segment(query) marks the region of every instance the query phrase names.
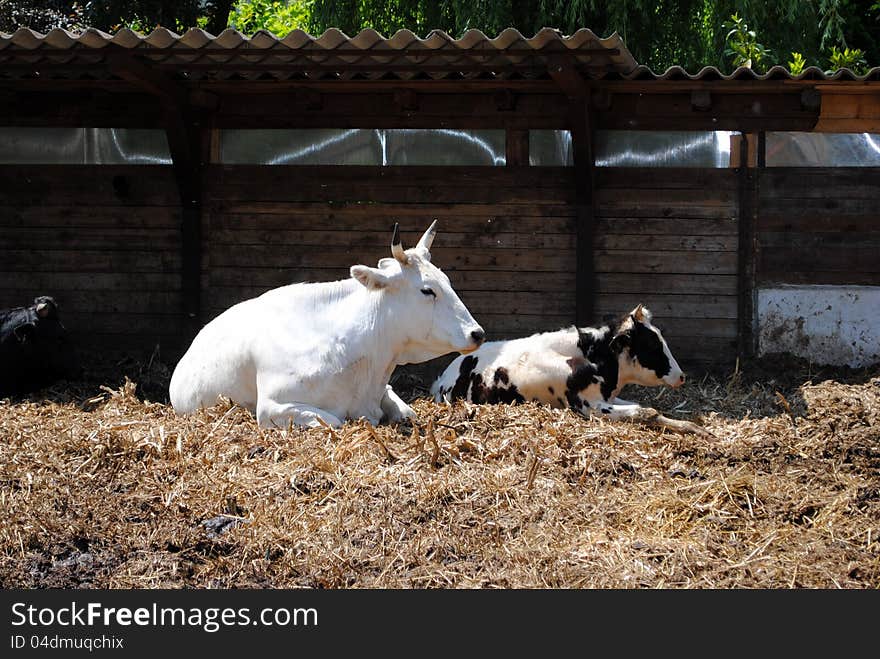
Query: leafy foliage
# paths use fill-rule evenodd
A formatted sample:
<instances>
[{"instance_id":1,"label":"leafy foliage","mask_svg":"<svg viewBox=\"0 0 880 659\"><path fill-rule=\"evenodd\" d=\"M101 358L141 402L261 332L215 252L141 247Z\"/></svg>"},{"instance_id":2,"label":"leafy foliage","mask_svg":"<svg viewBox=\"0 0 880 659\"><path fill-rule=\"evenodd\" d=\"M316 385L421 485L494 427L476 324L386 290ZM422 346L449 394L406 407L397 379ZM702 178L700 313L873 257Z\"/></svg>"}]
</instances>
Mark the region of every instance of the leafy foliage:
<instances>
[{"instance_id":1,"label":"leafy foliage","mask_svg":"<svg viewBox=\"0 0 880 659\"><path fill-rule=\"evenodd\" d=\"M792 75L798 75L802 73L805 67L805 62L804 58L802 54L798 52L792 52L792 60L788 60L789 70Z\"/></svg>"},{"instance_id":2,"label":"leafy foliage","mask_svg":"<svg viewBox=\"0 0 880 659\"><path fill-rule=\"evenodd\" d=\"M307 0L247 0L237 2L233 7L229 16L229 26L234 28L245 34L251 34L261 29L268 30L281 39L294 29L304 29L308 27L309 15L311 2Z\"/></svg>"},{"instance_id":3,"label":"leafy foliage","mask_svg":"<svg viewBox=\"0 0 880 659\"><path fill-rule=\"evenodd\" d=\"M45 32L57 27L64 29L74 30L81 29L84 24L84 8L80 3L61 0L49 0L39 3L16 0L0 0L0 31L11 32L21 26L28 26L38 31Z\"/></svg>"},{"instance_id":4,"label":"leafy foliage","mask_svg":"<svg viewBox=\"0 0 880 659\"><path fill-rule=\"evenodd\" d=\"M859 49L854 49L846 48L842 51L836 47L832 47L829 57L829 61L833 70L846 68L858 74L864 73L867 67L863 51Z\"/></svg>"},{"instance_id":5,"label":"leafy foliage","mask_svg":"<svg viewBox=\"0 0 880 659\"><path fill-rule=\"evenodd\" d=\"M743 19L735 13L722 26L728 31L725 38L728 45L723 54L733 57L733 66L740 67L753 68L757 69L762 68L764 60L769 59L773 53L757 41L756 31L750 29Z\"/></svg>"}]
</instances>

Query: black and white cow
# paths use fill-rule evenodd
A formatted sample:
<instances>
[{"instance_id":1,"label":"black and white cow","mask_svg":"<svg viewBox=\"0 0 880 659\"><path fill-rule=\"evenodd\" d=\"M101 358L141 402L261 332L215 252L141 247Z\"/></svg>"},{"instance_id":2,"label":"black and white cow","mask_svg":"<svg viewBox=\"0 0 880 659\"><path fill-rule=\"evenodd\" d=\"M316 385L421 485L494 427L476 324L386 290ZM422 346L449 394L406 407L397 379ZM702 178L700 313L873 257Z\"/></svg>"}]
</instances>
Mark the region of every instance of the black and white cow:
<instances>
[{"instance_id":1,"label":"black and white cow","mask_svg":"<svg viewBox=\"0 0 880 659\"><path fill-rule=\"evenodd\" d=\"M487 342L471 354L457 357L432 385L431 392L438 403L461 399L477 403L519 403L527 401L542 402L558 408L569 408L585 416L599 412L611 419L630 418L707 436L707 431L689 422L667 418L650 409L617 397L626 384L678 387L685 382L685 376L672 354L659 329L651 323L651 312L641 304L614 327L571 327L512 340Z\"/></svg>"},{"instance_id":2,"label":"black and white cow","mask_svg":"<svg viewBox=\"0 0 880 659\"><path fill-rule=\"evenodd\" d=\"M28 393L52 383L58 379L75 377L80 371L77 355L66 329L60 321L57 302L51 296L39 296L30 307L19 307L0 310L0 395L19 395Z\"/></svg>"}]
</instances>

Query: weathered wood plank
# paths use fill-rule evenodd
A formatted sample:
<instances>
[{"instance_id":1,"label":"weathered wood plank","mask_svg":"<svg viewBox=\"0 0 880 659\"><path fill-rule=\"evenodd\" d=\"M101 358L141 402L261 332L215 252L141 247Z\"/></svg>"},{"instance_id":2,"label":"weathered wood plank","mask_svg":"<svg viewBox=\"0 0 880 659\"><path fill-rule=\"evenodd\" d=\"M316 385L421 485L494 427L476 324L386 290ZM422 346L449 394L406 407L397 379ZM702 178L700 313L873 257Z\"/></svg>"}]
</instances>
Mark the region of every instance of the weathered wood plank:
<instances>
[{"instance_id":1,"label":"weathered wood plank","mask_svg":"<svg viewBox=\"0 0 880 659\"><path fill-rule=\"evenodd\" d=\"M829 271L820 269L798 270L789 269L783 270L771 270L760 270L757 274L757 280L760 285L793 284L822 285L851 285L880 286L880 273L874 272L844 271Z\"/></svg>"},{"instance_id":2,"label":"weathered wood plank","mask_svg":"<svg viewBox=\"0 0 880 659\"><path fill-rule=\"evenodd\" d=\"M617 168L601 167L596 169L596 183L598 188L605 189L616 188L626 190L690 190L699 192L723 190L733 192L736 188L736 176L728 169L719 168L635 167Z\"/></svg>"},{"instance_id":3,"label":"weathered wood plank","mask_svg":"<svg viewBox=\"0 0 880 659\"><path fill-rule=\"evenodd\" d=\"M28 249L34 247L45 249L58 248L68 250L108 250L129 251L172 250L178 247L180 243L179 231L172 229L154 229L91 227L67 227L45 228L16 227L3 229L3 246L7 249Z\"/></svg>"},{"instance_id":4,"label":"weathered wood plank","mask_svg":"<svg viewBox=\"0 0 880 659\"><path fill-rule=\"evenodd\" d=\"M668 234L661 235L653 234L622 234L605 232L597 234L594 241L596 249L613 250L660 251L731 252L736 251L738 242L736 236L695 236Z\"/></svg>"},{"instance_id":5,"label":"weathered wood plank","mask_svg":"<svg viewBox=\"0 0 880 659\"><path fill-rule=\"evenodd\" d=\"M687 295L643 294L635 293L631 294L617 293L615 294L600 294L596 296L596 311L601 314L619 314L635 308L640 303L646 305L657 318L692 318L737 319L737 295Z\"/></svg>"},{"instance_id":6,"label":"weathered wood plank","mask_svg":"<svg viewBox=\"0 0 880 659\"><path fill-rule=\"evenodd\" d=\"M174 364L188 347L190 343L180 331L166 323L166 331L154 331L122 332L110 333L98 331L100 328L81 331L71 331L71 337L79 350L91 350L119 352L129 357L140 353L145 361L153 355L155 348L159 347L159 357L165 364Z\"/></svg>"},{"instance_id":7,"label":"weathered wood plank","mask_svg":"<svg viewBox=\"0 0 880 659\"><path fill-rule=\"evenodd\" d=\"M564 97L558 94L524 93L517 94L516 112L499 111L494 91L475 90L463 96L459 93L438 93L433 85L418 95L418 112L403 111L395 100L393 90L380 91L375 87L370 87L372 94L354 93L344 88L346 81L336 81L342 88L334 88L334 93L325 95L317 119L323 118L327 125L334 125L341 119L355 120L359 117L368 120L367 126L376 127L375 121L390 117L396 119L415 114L428 118L434 123L430 126L446 125L446 119L476 117L495 118L496 127L505 114L536 118L554 116L563 125L567 109ZM261 90L260 103L255 105L249 95L226 95L218 116L219 122L228 122L235 118L251 116L263 126L276 118L292 117L297 118L310 114L303 95L295 90L272 93ZM431 81L441 85L443 81Z\"/></svg>"},{"instance_id":8,"label":"weathered wood plank","mask_svg":"<svg viewBox=\"0 0 880 659\"><path fill-rule=\"evenodd\" d=\"M667 206L671 206L675 208L714 207L734 208L736 201L736 191L732 189L694 189L660 188L654 189L626 188L597 188L596 194L600 209L633 205L638 207L655 208Z\"/></svg>"},{"instance_id":9,"label":"weathered wood plank","mask_svg":"<svg viewBox=\"0 0 880 659\"><path fill-rule=\"evenodd\" d=\"M176 335L181 331L183 314L137 313L115 313L83 312L73 309L65 308L63 322L70 331L76 333L95 333L123 335L137 335L172 336Z\"/></svg>"},{"instance_id":10,"label":"weathered wood plank","mask_svg":"<svg viewBox=\"0 0 880 659\"><path fill-rule=\"evenodd\" d=\"M880 166L875 167L770 167L763 170L760 175L761 198L786 197L797 199L802 197L801 192L808 196L824 197L829 195L847 197L855 195L862 198L871 198L871 192L876 186L875 182L880 174Z\"/></svg>"},{"instance_id":11,"label":"weathered wood plank","mask_svg":"<svg viewBox=\"0 0 880 659\"><path fill-rule=\"evenodd\" d=\"M15 271L72 272L165 272L180 271L180 254L176 251L151 251L71 250L31 249L29 250L0 250L0 262L4 270Z\"/></svg>"},{"instance_id":12,"label":"weathered wood plank","mask_svg":"<svg viewBox=\"0 0 880 659\"><path fill-rule=\"evenodd\" d=\"M375 207L370 215L331 211L313 211L309 213L273 214L241 214L211 213L210 218L211 231L286 231L367 232L384 233L389 241L394 222L399 224L404 244L413 244L434 219L438 220L438 241L442 241L448 233L456 233L489 236L506 233L527 234L553 234L570 235L574 233L575 220L573 215L536 217L494 214L490 205L479 215L444 216L429 210L417 215L398 213L393 205Z\"/></svg>"},{"instance_id":13,"label":"weathered wood plank","mask_svg":"<svg viewBox=\"0 0 880 659\"><path fill-rule=\"evenodd\" d=\"M207 172L214 195L231 186L247 185L263 193L279 188L304 187L338 187L351 186L355 189L365 188L406 189L416 186L429 186L454 190L464 188L482 189L492 187L518 187L522 186L549 191L573 187L574 179L573 167L545 167L511 166L501 167L427 166L295 165L212 165Z\"/></svg>"},{"instance_id":14,"label":"weathered wood plank","mask_svg":"<svg viewBox=\"0 0 880 659\"><path fill-rule=\"evenodd\" d=\"M791 218L805 218L822 217L830 215L841 215L841 221L848 221L849 216L873 216L877 214L877 206L876 199L866 198L842 198L831 195L827 194L816 198L805 198L800 196L788 198L761 196L760 200L759 213L762 215L783 216L787 215Z\"/></svg>"},{"instance_id":15,"label":"weathered wood plank","mask_svg":"<svg viewBox=\"0 0 880 659\"><path fill-rule=\"evenodd\" d=\"M732 252L674 252L670 251L642 252L631 250L596 250L596 271L602 273L658 273L699 275L704 274L731 275L737 272L737 254Z\"/></svg>"},{"instance_id":16,"label":"weathered wood plank","mask_svg":"<svg viewBox=\"0 0 880 659\"><path fill-rule=\"evenodd\" d=\"M833 211L824 211L807 210L796 212L772 212L762 207L759 212L757 228L759 232L777 231L798 232L838 232L842 233L880 231L880 208L876 208L872 212L855 214L843 214Z\"/></svg>"},{"instance_id":17,"label":"weathered wood plank","mask_svg":"<svg viewBox=\"0 0 880 659\"><path fill-rule=\"evenodd\" d=\"M502 218L506 216L514 218L569 218L575 216L575 210L568 204L545 204L533 206L500 202L491 204L463 204L446 201L430 203L405 203L399 200L381 204L366 200L347 201L343 199L313 202L286 202L251 200L247 201L214 201L206 203L206 207L213 216L220 218L231 217L258 216L262 219L272 215L282 215L292 218L302 216L314 218L333 218L343 221L359 219L368 222L375 221L384 223L388 221L421 221L425 215L441 218L441 224L461 218L464 222L472 222L472 217L483 218ZM364 226L376 228L374 224L368 224Z\"/></svg>"},{"instance_id":18,"label":"weathered wood plank","mask_svg":"<svg viewBox=\"0 0 880 659\"><path fill-rule=\"evenodd\" d=\"M666 274L660 273L641 274L637 273L601 273L598 278L599 292L604 293L648 293L734 295L737 291L736 274L723 275Z\"/></svg>"},{"instance_id":19,"label":"weathered wood plank","mask_svg":"<svg viewBox=\"0 0 880 659\"><path fill-rule=\"evenodd\" d=\"M880 225L873 231L861 231L857 232L837 231L822 232L812 231L780 231L776 232L766 231L759 232L758 237L761 248L774 249L778 247L798 247L806 249L822 249L828 247L848 247L859 248L880 247ZM822 255L818 254L819 261L821 262ZM880 250L877 254L880 260Z\"/></svg>"},{"instance_id":20,"label":"weathered wood plank","mask_svg":"<svg viewBox=\"0 0 880 659\"><path fill-rule=\"evenodd\" d=\"M826 246L811 248L778 246L761 249L758 256L758 272L807 271L880 273L880 260L877 247L826 245Z\"/></svg>"},{"instance_id":21,"label":"weathered wood plank","mask_svg":"<svg viewBox=\"0 0 880 659\"><path fill-rule=\"evenodd\" d=\"M497 203L514 204L556 204L572 202L574 197L574 187L535 188L528 185L466 186L456 187L445 184L432 184L391 187L371 182L330 182L320 185L302 185L290 181L276 186L258 186L247 182L231 183L214 188L212 197L215 201L261 201L320 202L356 201L376 203L462 203L485 204Z\"/></svg>"},{"instance_id":22,"label":"weathered wood plank","mask_svg":"<svg viewBox=\"0 0 880 659\"><path fill-rule=\"evenodd\" d=\"M147 290L131 291L111 291L94 289L60 290L55 296L60 306L64 309L65 319L69 310L78 313L92 312L101 314L112 313L132 313L136 314L151 313L167 314L177 311L181 298L180 291ZM17 304L20 305L38 295L47 293L38 287L17 288L13 290L5 288L5 281L4 288L0 289L0 300L25 299Z\"/></svg>"},{"instance_id":23,"label":"weathered wood plank","mask_svg":"<svg viewBox=\"0 0 880 659\"><path fill-rule=\"evenodd\" d=\"M0 165L0 205L69 206L80 204L126 206L179 206L179 201L171 166L110 165Z\"/></svg>"},{"instance_id":24,"label":"weathered wood plank","mask_svg":"<svg viewBox=\"0 0 880 659\"><path fill-rule=\"evenodd\" d=\"M298 230L220 230L211 230L208 240L213 245L279 245L329 247L390 248L390 233L386 230L379 232L352 231ZM575 249L575 239L573 235L534 232L476 233L442 232L442 245L447 248L494 249L525 249L529 248L562 249ZM413 246L422 234L414 232L410 235L402 234L404 246Z\"/></svg>"},{"instance_id":25,"label":"weathered wood plank","mask_svg":"<svg viewBox=\"0 0 880 659\"><path fill-rule=\"evenodd\" d=\"M17 290L27 289L49 291L42 294L51 294L51 291L117 291L121 292L162 291L171 292L180 290L180 276L175 273L162 273L80 272L0 271L0 284L5 288Z\"/></svg>"},{"instance_id":26,"label":"weathered wood plank","mask_svg":"<svg viewBox=\"0 0 880 659\"><path fill-rule=\"evenodd\" d=\"M661 235L669 233L691 236L737 236L737 229L738 223L735 217L710 218L693 218L671 217L658 218L644 217L603 217L597 221L597 233L630 234L641 235L646 234Z\"/></svg>"},{"instance_id":27,"label":"weathered wood plank","mask_svg":"<svg viewBox=\"0 0 880 659\"><path fill-rule=\"evenodd\" d=\"M181 214L177 208L169 206L129 206L87 205L78 204L63 206L0 206L0 227L66 228L138 229L162 230L179 228Z\"/></svg>"}]
</instances>

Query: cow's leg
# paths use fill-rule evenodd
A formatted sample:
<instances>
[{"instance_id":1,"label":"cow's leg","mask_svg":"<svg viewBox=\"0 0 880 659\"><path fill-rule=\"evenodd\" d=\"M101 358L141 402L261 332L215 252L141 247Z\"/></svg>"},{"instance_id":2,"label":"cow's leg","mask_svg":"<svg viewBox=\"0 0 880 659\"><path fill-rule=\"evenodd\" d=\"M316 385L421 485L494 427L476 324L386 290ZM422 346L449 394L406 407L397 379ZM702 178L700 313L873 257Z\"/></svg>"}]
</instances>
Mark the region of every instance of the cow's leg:
<instances>
[{"instance_id":1,"label":"cow's leg","mask_svg":"<svg viewBox=\"0 0 880 659\"><path fill-rule=\"evenodd\" d=\"M716 438L713 434L698 425L688 421L670 418L660 414L657 410L617 398L612 401L587 401L591 411L596 411L613 420L627 419L651 425L667 428L680 432L699 435L708 438Z\"/></svg>"},{"instance_id":2,"label":"cow's leg","mask_svg":"<svg viewBox=\"0 0 880 659\"><path fill-rule=\"evenodd\" d=\"M612 401L598 400L586 401L591 412L598 412L602 415L613 420L628 419L649 420L651 413L656 414L658 413L651 408L645 408L635 403L631 403L620 399L613 399Z\"/></svg>"},{"instance_id":3,"label":"cow's leg","mask_svg":"<svg viewBox=\"0 0 880 659\"><path fill-rule=\"evenodd\" d=\"M614 398L611 402L615 407L620 408L628 408L632 407L636 408L641 407L639 403L628 401L618 398Z\"/></svg>"},{"instance_id":4,"label":"cow's leg","mask_svg":"<svg viewBox=\"0 0 880 659\"><path fill-rule=\"evenodd\" d=\"M386 384L385 392L380 402L384 417L389 423L397 422L409 418L415 418L416 414L413 409L402 400L393 390L390 384Z\"/></svg>"},{"instance_id":5,"label":"cow's leg","mask_svg":"<svg viewBox=\"0 0 880 659\"><path fill-rule=\"evenodd\" d=\"M309 427L321 427L326 424L332 427L340 427L344 422L326 410L302 403L279 403L267 398L260 398L257 404L256 413L258 422L261 427L287 429L291 422L295 425Z\"/></svg>"}]
</instances>

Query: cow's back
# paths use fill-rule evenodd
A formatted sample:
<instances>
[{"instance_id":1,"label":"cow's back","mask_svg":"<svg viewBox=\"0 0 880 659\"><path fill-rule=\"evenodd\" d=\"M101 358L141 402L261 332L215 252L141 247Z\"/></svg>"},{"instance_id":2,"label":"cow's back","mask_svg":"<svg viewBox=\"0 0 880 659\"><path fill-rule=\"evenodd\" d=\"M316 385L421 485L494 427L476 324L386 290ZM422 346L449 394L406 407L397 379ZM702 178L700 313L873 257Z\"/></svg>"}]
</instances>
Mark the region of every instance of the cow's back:
<instances>
[{"instance_id":1,"label":"cow's back","mask_svg":"<svg viewBox=\"0 0 880 659\"><path fill-rule=\"evenodd\" d=\"M170 401L176 412L183 414L189 414L202 407L208 407L216 403L219 396L224 396L253 411L256 404L256 373L248 332L259 331L259 312L254 300L247 300L231 307L204 326L196 336L189 348L175 367L169 386Z\"/></svg>"},{"instance_id":2,"label":"cow's back","mask_svg":"<svg viewBox=\"0 0 880 659\"><path fill-rule=\"evenodd\" d=\"M576 330L559 330L511 340L487 342L474 352L457 357L432 385L431 392L437 402L465 399L480 402L515 402L519 400L533 400L556 406L564 406L564 385L571 368L568 361L579 354L576 341Z\"/></svg>"},{"instance_id":3,"label":"cow's back","mask_svg":"<svg viewBox=\"0 0 880 659\"><path fill-rule=\"evenodd\" d=\"M347 307L346 302L330 303L327 291L343 289L330 283L317 284L298 284L272 289L261 295L234 305L204 326L176 367L169 386L170 401L176 412L184 414L216 404L218 396L227 397L255 413L258 401L258 386L266 386L270 378L299 385L300 391L291 390L291 394L303 395L311 402L321 402L340 387L327 380L332 367L333 333ZM352 377L355 370L339 367Z\"/></svg>"}]
</instances>

